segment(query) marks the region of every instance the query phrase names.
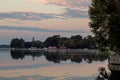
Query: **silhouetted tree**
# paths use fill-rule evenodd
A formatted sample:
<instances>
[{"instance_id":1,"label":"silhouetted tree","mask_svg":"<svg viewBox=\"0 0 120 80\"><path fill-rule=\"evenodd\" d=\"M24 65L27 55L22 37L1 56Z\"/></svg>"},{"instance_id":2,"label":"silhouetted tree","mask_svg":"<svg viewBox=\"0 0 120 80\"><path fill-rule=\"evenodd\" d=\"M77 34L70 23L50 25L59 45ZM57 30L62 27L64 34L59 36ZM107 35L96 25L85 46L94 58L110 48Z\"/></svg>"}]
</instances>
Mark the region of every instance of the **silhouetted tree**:
<instances>
[{"instance_id":1,"label":"silhouetted tree","mask_svg":"<svg viewBox=\"0 0 120 80\"><path fill-rule=\"evenodd\" d=\"M44 44L46 47L53 46L59 47L60 35L55 35L51 37L49 37L45 40Z\"/></svg>"},{"instance_id":2,"label":"silhouetted tree","mask_svg":"<svg viewBox=\"0 0 120 80\"><path fill-rule=\"evenodd\" d=\"M32 42L25 42L25 48L30 48L32 46Z\"/></svg>"},{"instance_id":3,"label":"silhouetted tree","mask_svg":"<svg viewBox=\"0 0 120 80\"><path fill-rule=\"evenodd\" d=\"M22 39L14 38L16 39L12 39L10 44L11 46L11 48L24 48L26 46L24 45L25 41L21 38Z\"/></svg>"},{"instance_id":4,"label":"silhouetted tree","mask_svg":"<svg viewBox=\"0 0 120 80\"><path fill-rule=\"evenodd\" d=\"M97 46L101 49L107 49L107 48L111 50L119 53L120 51L120 37L119 39L120 35L119 33L120 31L120 0L92 0L92 2L89 10L90 20L91 18L90 26L92 30L92 31L95 35L97 43Z\"/></svg>"}]
</instances>

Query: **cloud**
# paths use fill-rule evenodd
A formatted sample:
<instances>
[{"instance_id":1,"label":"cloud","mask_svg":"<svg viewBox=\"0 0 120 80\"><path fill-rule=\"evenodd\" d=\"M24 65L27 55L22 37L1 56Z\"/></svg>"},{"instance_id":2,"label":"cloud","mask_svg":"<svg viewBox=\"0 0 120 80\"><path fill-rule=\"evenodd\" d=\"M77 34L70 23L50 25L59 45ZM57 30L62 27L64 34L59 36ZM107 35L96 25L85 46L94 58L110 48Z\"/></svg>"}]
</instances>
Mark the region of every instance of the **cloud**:
<instances>
[{"instance_id":1,"label":"cloud","mask_svg":"<svg viewBox=\"0 0 120 80\"><path fill-rule=\"evenodd\" d=\"M77 7L81 8L85 8L84 9L88 8L88 7L90 4L91 0L28 0L30 1L39 2L45 4L53 4L62 6L74 8L79 8Z\"/></svg>"},{"instance_id":2,"label":"cloud","mask_svg":"<svg viewBox=\"0 0 120 80\"><path fill-rule=\"evenodd\" d=\"M30 20L34 21L38 21L46 19L50 19L55 18L63 19L76 18L88 18L88 13L89 12L85 11L74 9L65 8L65 12L61 14L51 14L39 13L25 12L8 12L0 13L0 17L1 21L3 19L10 19L25 20L25 21L28 20L26 21Z\"/></svg>"},{"instance_id":3,"label":"cloud","mask_svg":"<svg viewBox=\"0 0 120 80\"><path fill-rule=\"evenodd\" d=\"M9 26L0 26L0 30L12 30L25 31L29 31L42 32L58 32L71 33L90 33L90 31L81 30L77 31L73 30L74 31L68 30L53 30L41 28L29 27L23 27Z\"/></svg>"},{"instance_id":4,"label":"cloud","mask_svg":"<svg viewBox=\"0 0 120 80\"><path fill-rule=\"evenodd\" d=\"M90 4L91 0L27 0L30 1L34 1L39 2L45 4L52 4L61 6L65 6L64 11L63 13L57 14L52 14L54 13L50 14L42 13L26 12L6 12L0 13L0 19L12 19L23 20L27 20L38 21L46 19L58 18L62 19L77 18L88 18L88 7Z\"/></svg>"},{"instance_id":5,"label":"cloud","mask_svg":"<svg viewBox=\"0 0 120 80\"><path fill-rule=\"evenodd\" d=\"M64 10L65 12L62 13L57 15L56 16L60 17L61 15L64 19L71 18L88 18L88 7L90 6L91 2L91 0L27 0L29 1L38 2L44 4L46 4L51 5L49 4L55 5L64 6L65 7Z\"/></svg>"},{"instance_id":6,"label":"cloud","mask_svg":"<svg viewBox=\"0 0 120 80\"><path fill-rule=\"evenodd\" d=\"M53 15L49 14L38 13L26 12L8 12L4 13L0 13L0 19L12 19L25 20L32 20L36 21L45 19L54 18L55 18Z\"/></svg>"},{"instance_id":7,"label":"cloud","mask_svg":"<svg viewBox=\"0 0 120 80\"><path fill-rule=\"evenodd\" d=\"M60 15L66 18L88 18L88 13L89 12L80 10L74 9L66 8L64 13Z\"/></svg>"}]
</instances>

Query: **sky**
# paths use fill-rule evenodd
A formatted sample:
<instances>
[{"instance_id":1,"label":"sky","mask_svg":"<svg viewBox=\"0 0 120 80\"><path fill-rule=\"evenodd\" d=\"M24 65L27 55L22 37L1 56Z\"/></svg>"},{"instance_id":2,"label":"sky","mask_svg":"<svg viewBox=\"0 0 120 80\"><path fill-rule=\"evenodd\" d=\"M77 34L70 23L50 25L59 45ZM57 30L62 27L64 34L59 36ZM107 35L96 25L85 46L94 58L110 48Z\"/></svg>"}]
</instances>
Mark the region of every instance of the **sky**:
<instances>
[{"instance_id":1,"label":"sky","mask_svg":"<svg viewBox=\"0 0 120 80\"><path fill-rule=\"evenodd\" d=\"M90 29L88 23L89 25L90 19L89 21L88 11L91 1L92 0L0 0L0 40L0 44L9 44L12 38L22 38L28 41L32 40L32 37L35 37L36 41L37 39L43 41L48 37L53 35L58 34L65 37L69 37L72 35L77 35L79 34L85 36L91 34Z\"/></svg>"}]
</instances>

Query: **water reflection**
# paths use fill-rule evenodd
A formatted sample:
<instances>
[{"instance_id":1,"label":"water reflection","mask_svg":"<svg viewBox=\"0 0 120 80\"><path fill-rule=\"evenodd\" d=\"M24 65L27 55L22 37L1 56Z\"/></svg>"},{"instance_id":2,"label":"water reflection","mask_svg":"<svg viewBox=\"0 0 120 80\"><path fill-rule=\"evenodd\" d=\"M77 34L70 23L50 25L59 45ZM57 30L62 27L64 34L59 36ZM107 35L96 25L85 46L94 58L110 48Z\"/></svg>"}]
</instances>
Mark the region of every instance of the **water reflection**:
<instances>
[{"instance_id":1,"label":"water reflection","mask_svg":"<svg viewBox=\"0 0 120 80\"><path fill-rule=\"evenodd\" d=\"M119 80L120 78L120 55L118 54L111 54L108 60L108 64L109 63L108 67L111 72L109 73L106 71L104 67L100 67L99 70L99 74L96 80Z\"/></svg>"},{"instance_id":2,"label":"water reflection","mask_svg":"<svg viewBox=\"0 0 120 80\"><path fill-rule=\"evenodd\" d=\"M120 71L111 71L111 73L109 73L106 71L104 67L100 67L98 70L99 70L99 74L96 79L97 80L119 80L120 78Z\"/></svg>"},{"instance_id":3,"label":"water reflection","mask_svg":"<svg viewBox=\"0 0 120 80\"><path fill-rule=\"evenodd\" d=\"M80 63L84 61L88 63L92 63L94 61L105 61L108 57L108 55L99 54L95 53L81 52L53 52L41 51L37 51L23 50L11 50L11 55L12 59L19 60L19 59L23 60L26 56L32 56L33 60L37 57L39 57L43 56L47 59L46 60L56 63L61 63L63 61L68 61L68 60L72 62Z\"/></svg>"},{"instance_id":4,"label":"water reflection","mask_svg":"<svg viewBox=\"0 0 120 80\"><path fill-rule=\"evenodd\" d=\"M41 57L43 54L43 52L39 51L41 52L36 51L24 50L12 50L10 51L12 59L19 60L20 58L22 61L25 57L26 56L32 56L34 62L35 57Z\"/></svg>"}]
</instances>

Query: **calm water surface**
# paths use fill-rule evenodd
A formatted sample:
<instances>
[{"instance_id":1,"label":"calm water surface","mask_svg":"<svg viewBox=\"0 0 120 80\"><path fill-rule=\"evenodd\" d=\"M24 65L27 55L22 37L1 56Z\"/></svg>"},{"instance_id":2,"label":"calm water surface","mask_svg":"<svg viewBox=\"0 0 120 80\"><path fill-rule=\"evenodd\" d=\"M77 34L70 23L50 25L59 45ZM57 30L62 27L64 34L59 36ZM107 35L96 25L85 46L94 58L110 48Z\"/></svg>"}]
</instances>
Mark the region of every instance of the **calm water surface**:
<instances>
[{"instance_id":1,"label":"calm water surface","mask_svg":"<svg viewBox=\"0 0 120 80\"><path fill-rule=\"evenodd\" d=\"M14 51L4 50L0 50L0 80L95 80L95 78L98 74L98 68L102 66L107 68L108 63L107 60L108 56L106 55L101 55L96 53L78 52L54 52L36 51Z\"/></svg>"}]
</instances>

